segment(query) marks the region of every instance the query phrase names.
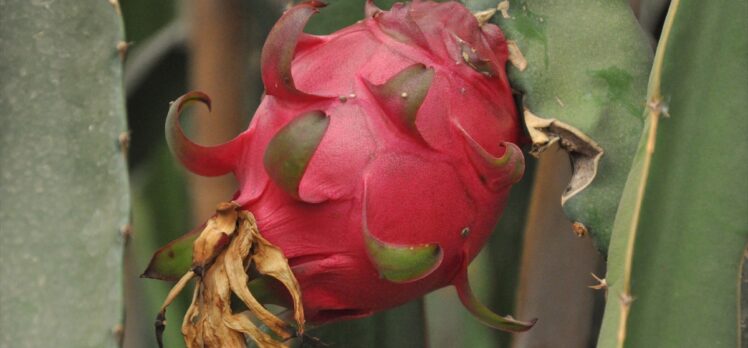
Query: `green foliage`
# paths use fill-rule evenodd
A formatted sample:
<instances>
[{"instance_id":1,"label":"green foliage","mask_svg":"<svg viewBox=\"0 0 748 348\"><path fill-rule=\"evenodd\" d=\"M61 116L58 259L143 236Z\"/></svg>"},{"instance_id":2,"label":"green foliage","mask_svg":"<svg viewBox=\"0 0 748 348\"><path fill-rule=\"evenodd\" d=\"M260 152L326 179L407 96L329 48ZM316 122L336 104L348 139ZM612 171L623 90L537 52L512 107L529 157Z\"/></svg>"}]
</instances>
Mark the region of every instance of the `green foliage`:
<instances>
[{"instance_id":1,"label":"green foliage","mask_svg":"<svg viewBox=\"0 0 748 348\"><path fill-rule=\"evenodd\" d=\"M370 317L328 324L318 328L309 329L309 334L320 339L324 343L334 347L366 348L371 347L406 347L421 348L427 346L425 337L426 331L426 320L423 302L419 299L394 309L378 313Z\"/></svg>"},{"instance_id":2,"label":"green foliage","mask_svg":"<svg viewBox=\"0 0 748 348\"><path fill-rule=\"evenodd\" d=\"M310 19L304 31L313 34L328 34L342 28L353 24L357 21L363 19L364 13L364 8L365 0L359 0L354 1L348 0L331 0L325 1L328 5L317 14ZM374 4L383 9L389 9L397 0L376 0Z\"/></svg>"},{"instance_id":3,"label":"green foliage","mask_svg":"<svg viewBox=\"0 0 748 348\"><path fill-rule=\"evenodd\" d=\"M744 116L748 106L748 69L743 58L748 56L748 40L746 36L748 3L741 1L717 3L688 0L672 2L650 78L647 121L615 222L607 276L610 286L605 316L599 342L600 347L681 347L685 346L704 347L734 346L740 327L736 314L740 308L738 279L748 237L748 188L745 183L748 172L748 119Z\"/></svg>"},{"instance_id":4,"label":"green foliage","mask_svg":"<svg viewBox=\"0 0 748 348\"><path fill-rule=\"evenodd\" d=\"M153 320L167 294L174 283L138 278L148 265L154 251L181 235L192 228L189 217L188 197L182 168L176 164L164 142L158 147L151 150L150 156L132 176L133 206L133 226L134 236L128 248L126 276L128 284L127 289L128 312L126 325L127 331L125 347L149 347L155 344ZM191 293L187 290L169 309L167 315L170 325L165 326L164 339L165 347L184 347L184 343L180 330L180 323L189 302ZM171 269L174 273L158 270L164 275L178 278L188 270L191 263L191 249L186 259L180 260Z\"/></svg>"},{"instance_id":5,"label":"green foliage","mask_svg":"<svg viewBox=\"0 0 748 348\"><path fill-rule=\"evenodd\" d=\"M121 60L117 45L124 39L119 11L107 1L0 1L0 108L2 112L0 134L0 207L0 347L117 347L122 328L123 307L122 260L125 235L128 231L130 205L125 157L126 129Z\"/></svg>"},{"instance_id":6,"label":"green foliage","mask_svg":"<svg viewBox=\"0 0 748 348\"><path fill-rule=\"evenodd\" d=\"M127 39L135 43L139 44L154 32L167 23L173 17L176 11L177 0L162 0L158 1L140 0L125 0L121 2L122 10L128 20L125 30Z\"/></svg>"}]
</instances>

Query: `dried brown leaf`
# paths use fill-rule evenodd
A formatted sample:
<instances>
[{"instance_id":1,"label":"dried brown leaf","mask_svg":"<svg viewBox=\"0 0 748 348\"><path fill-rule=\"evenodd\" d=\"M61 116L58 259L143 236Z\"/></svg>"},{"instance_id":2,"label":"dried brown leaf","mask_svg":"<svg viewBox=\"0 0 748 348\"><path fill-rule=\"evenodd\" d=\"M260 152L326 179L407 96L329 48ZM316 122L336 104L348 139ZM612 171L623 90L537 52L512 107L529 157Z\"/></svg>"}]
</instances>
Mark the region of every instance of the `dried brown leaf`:
<instances>
[{"instance_id":1,"label":"dried brown leaf","mask_svg":"<svg viewBox=\"0 0 748 348\"><path fill-rule=\"evenodd\" d=\"M182 331L188 348L222 347L233 348L246 348L246 339L250 338L260 347L285 347L284 343L259 329L252 321L251 316L268 327L284 341L292 337L291 326L263 307L252 294L248 287L249 277L246 273L250 262L261 273L277 278L287 287L294 301L294 316L297 323L297 331L300 336L304 329L304 317L299 286L282 251L263 238L258 230L254 217L248 211L238 211L239 206L232 202L219 204L216 215L207 222L206 226L194 243L193 268L181 278L166 298L156 322L157 340L162 347L161 335L165 324L165 309L196 275L198 280L192 302L183 320ZM237 295L250 310L235 315L230 307L232 293Z\"/></svg>"},{"instance_id":2,"label":"dried brown leaf","mask_svg":"<svg viewBox=\"0 0 748 348\"><path fill-rule=\"evenodd\" d=\"M232 235L236 228L236 223L238 216L236 203L223 202L219 204L216 211L216 215L208 221L205 228L194 242L193 247L193 268L199 276L203 270L209 266L218 255L229 243Z\"/></svg>"},{"instance_id":3,"label":"dried brown leaf","mask_svg":"<svg viewBox=\"0 0 748 348\"><path fill-rule=\"evenodd\" d=\"M585 134L576 128L554 119L548 119L542 118L525 109L524 114L525 125L533 143L530 153L536 156L556 142L568 153L572 163L572 177L561 198L562 206L571 198L586 188L592 182L596 175L599 162L604 153L603 148Z\"/></svg>"},{"instance_id":4,"label":"dried brown leaf","mask_svg":"<svg viewBox=\"0 0 748 348\"><path fill-rule=\"evenodd\" d=\"M219 254L215 261L205 272L198 285L197 296L193 301L188 311L188 315L183 322L182 331L186 344L188 348L220 347L233 348L243 348L247 346L244 334L228 327L224 323L223 318L232 315L230 304L230 297L231 293L223 263L224 254Z\"/></svg>"},{"instance_id":5,"label":"dried brown leaf","mask_svg":"<svg viewBox=\"0 0 748 348\"><path fill-rule=\"evenodd\" d=\"M507 40L507 46L509 53L509 59L510 63L514 66L520 71L524 71L527 67L528 63L516 42L517 41L511 40Z\"/></svg>"},{"instance_id":6,"label":"dried brown leaf","mask_svg":"<svg viewBox=\"0 0 748 348\"><path fill-rule=\"evenodd\" d=\"M241 313L233 315L223 318L226 326L234 330L244 333L256 342L259 347L285 347L285 346L260 330L251 320L247 314Z\"/></svg>"},{"instance_id":7,"label":"dried brown leaf","mask_svg":"<svg viewBox=\"0 0 748 348\"><path fill-rule=\"evenodd\" d=\"M299 335L303 335L304 321L304 317L303 308L301 300L301 291L298 283L290 268L288 261L280 249L272 244L260 235L258 230L254 228L254 238L256 251L252 258L256 268L259 273L275 278L281 282L287 289L292 298L294 306L294 318L298 325L297 332ZM244 219L255 221L249 212L241 212L241 214L250 215Z\"/></svg>"},{"instance_id":8,"label":"dried brown leaf","mask_svg":"<svg viewBox=\"0 0 748 348\"><path fill-rule=\"evenodd\" d=\"M476 18L480 26L482 26L486 23L494 16L497 11L497 9L493 8L491 9L485 10L473 13L473 14Z\"/></svg>"},{"instance_id":9,"label":"dried brown leaf","mask_svg":"<svg viewBox=\"0 0 748 348\"><path fill-rule=\"evenodd\" d=\"M510 7L510 2L507 0L503 0L497 5L497 9L501 12L503 18L507 19L511 18L511 17L508 12Z\"/></svg>"},{"instance_id":10,"label":"dried brown leaf","mask_svg":"<svg viewBox=\"0 0 748 348\"><path fill-rule=\"evenodd\" d=\"M289 332L289 325L278 318L259 303L249 290L248 285L249 278L244 268L243 263L249 254L252 244L252 235L259 235L254 218L249 214L242 214L242 218L239 224L237 234L227 251L225 255L225 260L224 264L226 269L231 290L239 297L254 315L255 315L278 335L284 339L288 339L291 335Z\"/></svg>"}]
</instances>

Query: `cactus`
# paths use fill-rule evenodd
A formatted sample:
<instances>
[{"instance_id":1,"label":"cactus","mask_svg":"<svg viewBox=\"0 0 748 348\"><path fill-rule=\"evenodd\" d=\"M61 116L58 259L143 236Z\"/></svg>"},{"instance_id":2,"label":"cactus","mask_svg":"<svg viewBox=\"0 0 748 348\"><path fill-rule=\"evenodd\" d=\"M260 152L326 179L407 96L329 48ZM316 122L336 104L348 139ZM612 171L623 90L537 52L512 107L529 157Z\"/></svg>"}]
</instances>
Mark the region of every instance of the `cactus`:
<instances>
[{"instance_id":1,"label":"cactus","mask_svg":"<svg viewBox=\"0 0 748 348\"><path fill-rule=\"evenodd\" d=\"M525 68L510 67L509 74L512 87L523 93L526 121L531 132L537 130L541 139L535 141L535 151L539 152L561 138L560 145L569 152L573 165L574 175L561 200L565 211L574 224L577 233L590 235L603 255L607 252L612 223L634 152L635 145L644 122L639 114L643 103L647 75L651 62L651 50L628 5L623 1L600 2L587 0L556 2L548 1L515 0L502 1L506 14L499 12L493 17L528 63ZM490 0L472 0L466 2L472 10L495 8L497 2Z\"/></svg>"},{"instance_id":2,"label":"cactus","mask_svg":"<svg viewBox=\"0 0 748 348\"><path fill-rule=\"evenodd\" d=\"M741 304L740 267L748 240L748 192L746 188L748 145L748 120L743 116L748 106L748 71L741 57L748 57L748 40L745 35L748 19L740 14L748 13L748 2L707 3L695 1L674 0L671 4L658 47L649 85L646 124L615 220L606 281L609 285L603 328L598 342L600 347L684 347L745 346L745 321L738 321ZM723 38L735 38L734 42L724 46Z\"/></svg>"},{"instance_id":3,"label":"cactus","mask_svg":"<svg viewBox=\"0 0 748 348\"><path fill-rule=\"evenodd\" d=\"M0 103L2 126L0 133L0 288L0 346L7 347L117 347L123 330L122 261L124 242L129 232L129 198L125 154L128 141L122 83L122 58L127 47L123 41L123 30L117 1L69 1L0 1L0 67L2 71Z\"/></svg>"}]
</instances>

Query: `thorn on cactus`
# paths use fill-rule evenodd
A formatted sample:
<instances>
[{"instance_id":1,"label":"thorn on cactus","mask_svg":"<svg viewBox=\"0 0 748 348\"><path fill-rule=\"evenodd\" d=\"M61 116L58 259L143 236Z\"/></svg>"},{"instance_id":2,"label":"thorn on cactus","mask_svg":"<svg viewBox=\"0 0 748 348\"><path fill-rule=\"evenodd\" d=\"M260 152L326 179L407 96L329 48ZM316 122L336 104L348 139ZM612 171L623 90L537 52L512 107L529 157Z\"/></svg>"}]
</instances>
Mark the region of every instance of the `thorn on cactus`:
<instances>
[{"instance_id":1,"label":"thorn on cactus","mask_svg":"<svg viewBox=\"0 0 748 348\"><path fill-rule=\"evenodd\" d=\"M597 281L597 284L588 286L588 288L590 288L596 290L605 290L607 293L608 285L607 281L605 278L601 278L594 274L595 273L590 273L593 278Z\"/></svg>"},{"instance_id":2,"label":"thorn on cactus","mask_svg":"<svg viewBox=\"0 0 748 348\"><path fill-rule=\"evenodd\" d=\"M582 223L578 221L576 221L572 223L572 230L576 236L580 238L588 235L590 233L589 232L586 226Z\"/></svg>"}]
</instances>

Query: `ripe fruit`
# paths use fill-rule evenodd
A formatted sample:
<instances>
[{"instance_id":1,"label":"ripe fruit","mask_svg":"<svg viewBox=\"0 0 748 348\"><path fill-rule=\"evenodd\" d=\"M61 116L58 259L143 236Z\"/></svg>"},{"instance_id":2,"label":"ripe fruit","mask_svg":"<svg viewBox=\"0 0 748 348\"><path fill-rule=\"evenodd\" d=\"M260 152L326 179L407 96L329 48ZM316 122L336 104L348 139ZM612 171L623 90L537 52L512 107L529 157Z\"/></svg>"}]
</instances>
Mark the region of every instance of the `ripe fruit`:
<instances>
[{"instance_id":1,"label":"ripe fruit","mask_svg":"<svg viewBox=\"0 0 748 348\"><path fill-rule=\"evenodd\" d=\"M503 34L494 24L481 25L461 3L420 1L397 5L385 12L366 2L366 19L328 36L313 36L302 32L309 17L325 5L312 1L294 6L284 14L272 30L262 51L262 78L267 92L247 131L225 144L207 148L189 141L177 122L183 104L194 99L210 105L207 95L194 91L176 100L167 120L167 138L171 149L187 168L200 175L213 176L233 172L241 187L232 200L255 215L261 234L283 251L300 285L306 320L316 323L364 316L405 303L435 289L453 284L467 308L486 324L505 330L518 331L529 329L534 322L522 322L494 314L475 300L467 281L467 266L485 243L506 202L510 187L520 179L524 170L524 157L515 143L520 139L520 125L504 68L508 54Z\"/></svg>"}]
</instances>

